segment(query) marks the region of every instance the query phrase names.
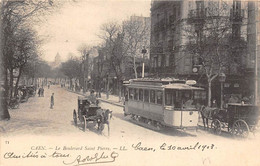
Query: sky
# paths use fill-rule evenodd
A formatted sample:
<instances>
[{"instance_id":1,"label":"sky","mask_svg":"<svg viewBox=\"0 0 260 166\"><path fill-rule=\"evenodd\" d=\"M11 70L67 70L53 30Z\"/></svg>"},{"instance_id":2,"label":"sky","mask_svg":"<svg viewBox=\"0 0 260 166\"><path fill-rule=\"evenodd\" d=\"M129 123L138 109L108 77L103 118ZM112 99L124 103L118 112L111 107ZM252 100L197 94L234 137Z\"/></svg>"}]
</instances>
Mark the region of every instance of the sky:
<instances>
[{"instance_id":1,"label":"sky","mask_svg":"<svg viewBox=\"0 0 260 166\"><path fill-rule=\"evenodd\" d=\"M42 53L42 58L47 61L53 61L58 52L64 62L70 53L74 54L75 56L79 56L77 49L82 43L92 46L98 45L102 41L98 36L100 33L100 26L104 23L111 21L116 21L120 22L128 18L132 15L143 16L147 17L150 16L150 10L151 2L148 0L80 0L75 3L69 3L65 5L58 11L47 17L45 23L40 25L36 28L41 38L45 39L41 47Z\"/></svg>"}]
</instances>

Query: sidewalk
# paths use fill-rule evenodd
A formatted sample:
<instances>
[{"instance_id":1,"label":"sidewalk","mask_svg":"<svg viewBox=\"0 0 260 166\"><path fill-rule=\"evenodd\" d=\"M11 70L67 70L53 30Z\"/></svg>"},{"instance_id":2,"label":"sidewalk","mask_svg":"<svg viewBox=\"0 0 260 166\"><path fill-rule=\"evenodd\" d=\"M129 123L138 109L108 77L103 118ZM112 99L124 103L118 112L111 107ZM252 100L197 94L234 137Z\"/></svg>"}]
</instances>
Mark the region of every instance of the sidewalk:
<instances>
[{"instance_id":1,"label":"sidewalk","mask_svg":"<svg viewBox=\"0 0 260 166\"><path fill-rule=\"evenodd\" d=\"M101 98L96 98L104 102L112 104L117 106L124 107L123 101L120 101L119 103L119 97L114 95L109 95L109 99L106 99L106 95L105 93L101 93ZM90 95L90 92L86 92L85 95L82 91L78 92L70 90L67 88L65 89L68 90L70 92L78 94L83 96L87 96Z\"/></svg>"}]
</instances>

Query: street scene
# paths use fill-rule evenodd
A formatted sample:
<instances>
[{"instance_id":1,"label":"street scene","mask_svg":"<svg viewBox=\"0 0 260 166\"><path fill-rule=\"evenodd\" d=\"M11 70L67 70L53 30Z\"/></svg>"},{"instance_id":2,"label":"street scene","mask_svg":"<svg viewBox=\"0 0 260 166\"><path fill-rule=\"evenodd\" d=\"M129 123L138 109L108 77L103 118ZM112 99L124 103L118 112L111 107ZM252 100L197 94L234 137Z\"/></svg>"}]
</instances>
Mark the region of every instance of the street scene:
<instances>
[{"instance_id":1,"label":"street scene","mask_svg":"<svg viewBox=\"0 0 260 166\"><path fill-rule=\"evenodd\" d=\"M1 59L0 90L1 103L0 116L0 166L12 165L20 159L22 165L26 165L27 159L32 161L32 165L39 161L40 165L44 165L43 159L50 159L46 165L85 165L89 164L112 165L157 165L163 163L170 166L171 154L178 161L178 165L191 165L198 162L198 165L220 165L228 158L227 165L257 165L259 159L252 159L252 155L244 152L253 151L259 156L258 144L260 146L260 96L259 70L260 54L259 40L260 36L259 9L260 5L259 1L233 0L223 1L199 0L181 0L167 1L153 0L123 1L105 0L96 1L88 0L2 0L1 4L0 37L1 41L0 48ZM193 162L186 161L184 151L192 157ZM85 151L92 152L94 156L83 157ZM138 164L132 158L137 158L142 161Z\"/></svg>"},{"instance_id":2,"label":"street scene","mask_svg":"<svg viewBox=\"0 0 260 166\"><path fill-rule=\"evenodd\" d=\"M47 135L52 135L57 136L66 134L75 134L81 137L89 137L105 139L109 138L106 129L101 136L94 127L90 128L89 130L83 131L83 125L75 126L72 114L74 109L77 109L77 101L79 94L70 91L69 90L53 84L50 89L46 89L45 97L40 97L36 96L32 98L29 98L28 102L20 105L18 109L10 110L11 117L10 121L1 121L1 133L10 136L17 136L24 134ZM111 139L115 138L128 139L143 139L151 135L154 140L158 134L158 139L162 139L162 135L166 139L171 139L175 140L179 138L187 137L187 139L194 139L207 137L209 139L214 139L215 135L209 132L201 130L196 131L192 130L183 131L167 128L160 132L152 130L136 124L128 117L124 117L123 107L122 103L117 102L118 100L115 96L111 96L110 100L105 100L105 93L102 99L100 104L102 108L107 108L113 111L113 116L111 122L111 133L110 135ZM50 99L53 92L55 96L55 103L53 109L50 109ZM232 137L226 133L222 133L224 134L218 138L225 140L232 140ZM254 139L254 135L249 139ZM203 126L202 122L199 123Z\"/></svg>"}]
</instances>

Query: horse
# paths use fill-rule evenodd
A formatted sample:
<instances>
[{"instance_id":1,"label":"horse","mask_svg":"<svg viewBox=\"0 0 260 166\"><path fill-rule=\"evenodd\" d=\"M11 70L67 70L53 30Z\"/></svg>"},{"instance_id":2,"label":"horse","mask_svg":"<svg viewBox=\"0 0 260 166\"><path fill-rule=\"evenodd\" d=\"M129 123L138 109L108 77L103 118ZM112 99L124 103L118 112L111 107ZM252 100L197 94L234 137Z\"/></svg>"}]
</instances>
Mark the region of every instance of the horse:
<instances>
[{"instance_id":1,"label":"horse","mask_svg":"<svg viewBox=\"0 0 260 166\"><path fill-rule=\"evenodd\" d=\"M102 132L104 128L104 124L107 124L108 128L108 137L110 134L110 124L109 120L110 121L112 117L112 111L111 111L108 109L101 109L97 110L97 115L98 121L97 119L98 127L98 131L101 133Z\"/></svg>"},{"instance_id":2,"label":"horse","mask_svg":"<svg viewBox=\"0 0 260 166\"><path fill-rule=\"evenodd\" d=\"M199 110L199 111L201 114L201 116L203 121L204 129L209 128L208 121L208 119L212 119L217 116L217 115L219 111L219 110L220 109L216 108L207 107L203 105Z\"/></svg>"}]
</instances>

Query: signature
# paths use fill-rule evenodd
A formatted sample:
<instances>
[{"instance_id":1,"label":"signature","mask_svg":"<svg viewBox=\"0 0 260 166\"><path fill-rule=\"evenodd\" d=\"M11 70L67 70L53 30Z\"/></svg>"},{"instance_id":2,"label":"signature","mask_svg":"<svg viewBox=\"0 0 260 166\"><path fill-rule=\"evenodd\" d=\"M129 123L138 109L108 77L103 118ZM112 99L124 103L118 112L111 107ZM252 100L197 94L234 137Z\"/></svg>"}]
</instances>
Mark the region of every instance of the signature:
<instances>
[{"instance_id":1,"label":"signature","mask_svg":"<svg viewBox=\"0 0 260 166\"><path fill-rule=\"evenodd\" d=\"M91 164L104 163L108 163L115 162L116 158L120 155L118 153L113 151L110 155L105 154L105 152L100 153L96 153L93 155L92 156L90 155L83 157L80 155L79 155L71 162L67 162L63 161L63 164L66 165L71 165L75 166Z\"/></svg>"}]
</instances>

